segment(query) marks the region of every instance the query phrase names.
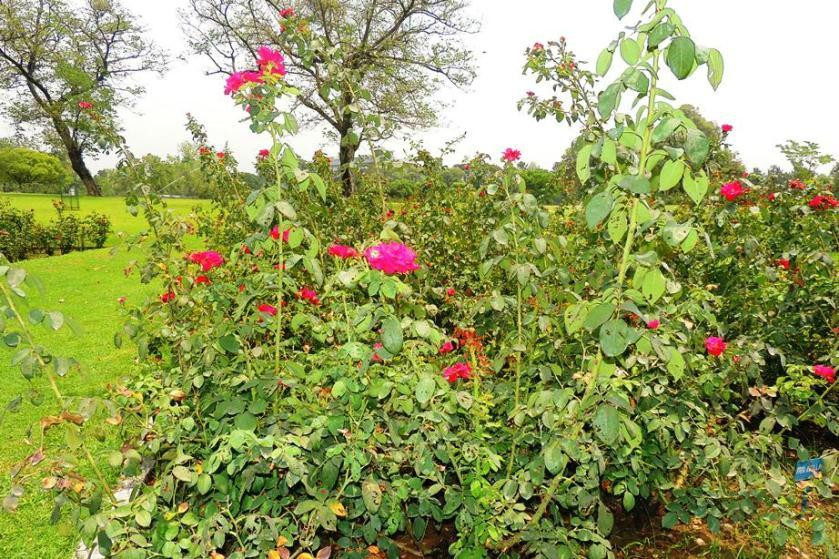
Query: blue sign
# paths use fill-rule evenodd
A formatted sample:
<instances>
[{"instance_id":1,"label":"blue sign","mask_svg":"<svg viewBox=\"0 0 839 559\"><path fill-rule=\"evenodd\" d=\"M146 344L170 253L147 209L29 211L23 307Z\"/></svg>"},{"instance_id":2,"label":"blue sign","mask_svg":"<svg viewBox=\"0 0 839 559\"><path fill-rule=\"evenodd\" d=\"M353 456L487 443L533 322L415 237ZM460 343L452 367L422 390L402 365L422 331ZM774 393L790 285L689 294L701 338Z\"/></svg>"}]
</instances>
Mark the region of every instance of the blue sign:
<instances>
[{"instance_id":1,"label":"blue sign","mask_svg":"<svg viewBox=\"0 0 839 559\"><path fill-rule=\"evenodd\" d=\"M820 471L823 465L823 458L815 458L809 460L797 462L794 477L795 482L810 480Z\"/></svg>"}]
</instances>

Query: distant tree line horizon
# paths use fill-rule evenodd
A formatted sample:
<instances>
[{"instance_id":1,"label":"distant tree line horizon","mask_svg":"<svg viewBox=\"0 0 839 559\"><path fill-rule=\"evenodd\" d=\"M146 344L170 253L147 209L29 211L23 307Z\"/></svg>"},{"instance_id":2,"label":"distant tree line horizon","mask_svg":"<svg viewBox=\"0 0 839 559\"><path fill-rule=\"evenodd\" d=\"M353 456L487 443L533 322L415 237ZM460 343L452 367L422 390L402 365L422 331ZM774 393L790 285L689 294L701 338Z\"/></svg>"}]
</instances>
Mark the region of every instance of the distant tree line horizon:
<instances>
[{"instance_id":1,"label":"distant tree line horizon","mask_svg":"<svg viewBox=\"0 0 839 559\"><path fill-rule=\"evenodd\" d=\"M36 193L59 195L74 189L84 195L84 186L61 150L45 151L27 143L0 137L0 192ZM161 185L160 195L196 198L211 198L211 186L202 168L200 142L181 142L174 154L158 155L149 153L138 158L152 184ZM581 197L582 193L572 193L579 187L574 166L578 144L576 140L566 151L561 160L546 168L534 162L520 162L528 189L544 203L553 204ZM835 187L839 187L839 164L831 157L822 153L817 143L790 141L778 146L788 161L790 170L775 164L764 170L754 167L751 172L763 175L778 183L783 183L794 178L808 179L817 176L819 167L836 163L827 175ZM420 164L416 160L388 160L383 169L388 197L396 199L411 197L419 186ZM104 196L120 196L128 194L134 186L134 175L118 167L100 169L94 176ZM735 178L747 169L735 152L729 151L730 155L722 162L722 172L729 178ZM465 178L465 163L442 165L443 180L449 185ZM363 181L372 164L369 154L357 155L358 174ZM255 186L262 180L257 173L239 171L245 180ZM336 163L330 166L335 180L341 180L341 166ZM711 133L716 126L703 120L709 124ZM227 158L235 155L225 150ZM698 121L701 115L692 115Z\"/></svg>"}]
</instances>

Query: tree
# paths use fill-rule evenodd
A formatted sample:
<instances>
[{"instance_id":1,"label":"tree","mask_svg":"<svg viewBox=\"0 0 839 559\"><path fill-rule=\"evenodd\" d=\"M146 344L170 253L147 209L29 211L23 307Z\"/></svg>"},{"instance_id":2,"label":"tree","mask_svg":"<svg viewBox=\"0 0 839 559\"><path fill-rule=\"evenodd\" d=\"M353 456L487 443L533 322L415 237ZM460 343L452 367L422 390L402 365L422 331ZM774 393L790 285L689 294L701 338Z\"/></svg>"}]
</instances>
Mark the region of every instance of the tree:
<instances>
[{"instance_id":1,"label":"tree","mask_svg":"<svg viewBox=\"0 0 839 559\"><path fill-rule=\"evenodd\" d=\"M82 5L72 5L62 0L3 0L0 4L0 86L8 92L0 104L5 114L17 127L37 129L46 143L60 144L67 155L72 167L91 195L102 195L85 162L85 156L107 150L107 138L116 133L115 112L119 106L127 105L144 90L125 79L144 71L164 71L166 57L142 35L144 31L132 14L121 7L117 0L88 0Z\"/></svg>"},{"instance_id":2,"label":"tree","mask_svg":"<svg viewBox=\"0 0 839 559\"><path fill-rule=\"evenodd\" d=\"M458 40L459 34L477 31L477 24L464 14L469 0L292 0L287 7L274 0L189 0L191 9L182 11L182 18L193 49L209 58L215 69L212 73L232 73L252 66L258 47L265 45L282 50L288 64L288 81L300 90L299 103L307 109L307 122L325 124L339 140L339 158L345 194L350 195L354 188L351 166L361 142L382 140L401 127L414 128L435 124L437 105L432 98L445 81L459 87L470 84L475 75L472 54Z\"/></svg>"},{"instance_id":3,"label":"tree","mask_svg":"<svg viewBox=\"0 0 839 559\"><path fill-rule=\"evenodd\" d=\"M52 155L23 147L0 148L0 182L14 185L16 190L21 191L24 187L39 185L55 192L71 182L71 176L68 170L60 159Z\"/></svg>"},{"instance_id":4,"label":"tree","mask_svg":"<svg viewBox=\"0 0 839 559\"><path fill-rule=\"evenodd\" d=\"M153 154L148 154L137 158L134 164L141 167L148 182L157 194L201 198L210 198L210 187L201 170L201 164L197 154L198 147L190 142L180 144L177 155L168 155L164 158ZM100 170L95 177L106 195L127 195L135 188L137 181L135 171L126 166Z\"/></svg>"},{"instance_id":5,"label":"tree","mask_svg":"<svg viewBox=\"0 0 839 559\"><path fill-rule=\"evenodd\" d=\"M832 156L822 153L819 144L811 141L798 142L793 140L788 140L783 144L776 145L793 167L793 171L796 177L806 180L815 176L819 167L832 163L834 159Z\"/></svg>"}]
</instances>

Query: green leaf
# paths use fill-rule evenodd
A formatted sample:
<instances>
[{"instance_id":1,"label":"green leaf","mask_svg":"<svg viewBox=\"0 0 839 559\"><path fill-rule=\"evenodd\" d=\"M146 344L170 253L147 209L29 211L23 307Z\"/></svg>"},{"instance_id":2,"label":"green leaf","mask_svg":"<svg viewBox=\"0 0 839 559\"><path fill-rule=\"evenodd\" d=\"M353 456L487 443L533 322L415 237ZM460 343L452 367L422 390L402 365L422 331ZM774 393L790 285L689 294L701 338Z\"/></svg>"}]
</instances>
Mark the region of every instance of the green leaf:
<instances>
[{"instance_id":1,"label":"green leaf","mask_svg":"<svg viewBox=\"0 0 839 559\"><path fill-rule=\"evenodd\" d=\"M696 230L692 228L687 236L681 245L682 252L686 254L692 251L695 247L699 239L699 236Z\"/></svg>"},{"instance_id":2,"label":"green leaf","mask_svg":"<svg viewBox=\"0 0 839 559\"><path fill-rule=\"evenodd\" d=\"M586 219L589 229L593 229L603 221L610 213L612 209L614 201L612 196L607 192L601 192L593 197L586 206Z\"/></svg>"},{"instance_id":3,"label":"green leaf","mask_svg":"<svg viewBox=\"0 0 839 559\"><path fill-rule=\"evenodd\" d=\"M654 129L652 133L651 138L654 143L659 143L669 138L675 131L682 122L677 118L671 117L667 117L662 120Z\"/></svg>"},{"instance_id":4,"label":"green leaf","mask_svg":"<svg viewBox=\"0 0 839 559\"><path fill-rule=\"evenodd\" d=\"M666 529L672 529L676 524L678 520L677 514L673 512L669 512L662 517L662 527Z\"/></svg>"},{"instance_id":5,"label":"green leaf","mask_svg":"<svg viewBox=\"0 0 839 559\"><path fill-rule=\"evenodd\" d=\"M615 211L610 215L607 227L607 231L611 240L617 244L622 240L628 229L628 222L627 213L624 209L620 211Z\"/></svg>"},{"instance_id":6,"label":"green leaf","mask_svg":"<svg viewBox=\"0 0 839 559\"><path fill-rule=\"evenodd\" d=\"M4 337L4 343L9 347L16 347L21 342L21 337L19 333L15 332L11 332Z\"/></svg>"},{"instance_id":7,"label":"green leaf","mask_svg":"<svg viewBox=\"0 0 839 559\"><path fill-rule=\"evenodd\" d=\"M424 404L431 400L436 390L436 384L435 379L428 375L424 375L417 384L415 390L415 397L420 404Z\"/></svg>"},{"instance_id":8,"label":"green leaf","mask_svg":"<svg viewBox=\"0 0 839 559\"><path fill-rule=\"evenodd\" d=\"M578 303L567 308L564 313L564 323L568 334L572 335L582 327L587 315L587 305L584 303Z\"/></svg>"},{"instance_id":9,"label":"green leaf","mask_svg":"<svg viewBox=\"0 0 839 559\"><path fill-rule=\"evenodd\" d=\"M724 73L724 60L722 55L718 49L710 49L708 56L708 80L714 90L718 88L722 81Z\"/></svg>"},{"instance_id":10,"label":"green leaf","mask_svg":"<svg viewBox=\"0 0 839 559\"><path fill-rule=\"evenodd\" d=\"M26 277L26 271L21 268L10 268L6 275L7 282L10 287L15 288L22 284Z\"/></svg>"},{"instance_id":11,"label":"green leaf","mask_svg":"<svg viewBox=\"0 0 839 559\"><path fill-rule=\"evenodd\" d=\"M601 348L606 356L613 357L621 355L628 347L632 333L631 329L622 319L614 319L607 322L601 326L599 338Z\"/></svg>"},{"instance_id":12,"label":"green leaf","mask_svg":"<svg viewBox=\"0 0 839 559\"><path fill-rule=\"evenodd\" d=\"M670 350L670 357L667 364L667 369L673 377L677 381L683 377L686 366L684 359L681 353L675 347Z\"/></svg>"},{"instance_id":13,"label":"green leaf","mask_svg":"<svg viewBox=\"0 0 839 559\"><path fill-rule=\"evenodd\" d=\"M631 175L623 178L619 183L620 187L631 192L641 194L646 194L651 192L651 184L649 179L645 177L636 175Z\"/></svg>"},{"instance_id":14,"label":"green leaf","mask_svg":"<svg viewBox=\"0 0 839 559\"><path fill-rule=\"evenodd\" d=\"M665 226L661 231L662 238L671 246L675 246L683 242L688 236L693 229L689 224L680 224L673 222Z\"/></svg>"},{"instance_id":15,"label":"green leaf","mask_svg":"<svg viewBox=\"0 0 839 559\"><path fill-rule=\"evenodd\" d=\"M635 504L635 496L631 492L627 491L623 494L623 507L625 511L630 512L634 508Z\"/></svg>"},{"instance_id":16,"label":"green leaf","mask_svg":"<svg viewBox=\"0 0 839 559\"><path fill-rule=\"evenodd\" d=\"M597 524L599 533L604 536L608 536L611 532L614 525L614 516L610 509L601 502L599 502Z\"/></svg>"},{"instance_id":17,"label":"green leaf","mask_svg":"<svg viewBox=\"0 0 839 559\"><path fill-rule=\"evenodd\" d=\"M199 474L197 485L198 491L203 495L207 493L211 489L212 480L211 476L205 473Z\"/></svg>"},{"instance_id":18,"label":"green leaf","mask_svg":"<svg viewBox=\"0 0 839 559\"><path fill-rule=\"evenodd\" d=\"M614 444L617 440L619 435L620 419L618 410L614 406L607 404L603 404L596 411L593 422L596 434L605 444L609 445Z\"/></svg>"},{"instance_id":19,"label":"green leaf","mask_svg":"<svg viewBox=\"0 0 839 559\"><path fill-rule=\"evenodd\" d=\"M643 294L650 304L654 303L665 293L665 278L661 271L657 268L654 268L644 275L644 279L641 288Z\"/></svg>"},{"instance_id":20,"label":"green leaf","mask_svg":"<svg viewBox=\"0 0 839 559\"><path fill-rule=\"evenodd\" d=\"M697 167L702 166L708 158L710 147L710 143L707 137L699 130L690 129L688 131L687 138L685 142L685 151L691 163Z\"/></svg>"},{"instance_id":21,"label":"green leaf","mask_svg":"<svg viewBox=\"0 0 839 559\"><path fill-rule=\"evenodd\" d=\"M684 190L695 204L699 205L707 193L709 186L709 181L707 176L701 175L696 179L690 171L691 170L687 170L684 175L684 178L682 182Z\"/></svg>"},{"instance_id":22,"label":"green leaf","mask_svg":"<svg viewBox=\"0 0 839 559\"><path fill-rule=\"evenodd\" d=\"M684 162L678 161L668 160L664 165L661 172L659 182L659 189L662 191L666 191L677 185L682 178L685 170Z\"/></svg>"},{"instance_id":23,"label":"green leaf","mask_svg":"<svg viewBox=\"0 0 839 559\"><path fill-rule=\"evenodd\" d=\"M614 0L613 8L616 16L621 19L628 14L632 6L633 0Z\"/></svg>"},{"instance_id":24,"label":"green leaf","mask_svg":"<svg viewBox=\"0 0 839 559\"><path fill-rule=\"evenodd\" d=\"M677 79L682 80L689 76L695 64L696 48L694 41L688 37L675 37L667 48L666 62L669 68Z\"/></svg>"},{"instance_id":25,"label":"green leaf","mask_svg":"<svg viewBox=\"0 0 839 559\"><path fill-rule=\"evenodd\" d=\"M382 500L382 492L378 483L373 480L368 480L362 483L362 499L368 512L375 514L381 506Z\"/></svg>"},{"instance_id":26,"label":"green leaf","mask_svg":"<svg viewBox=\"0 0 839 559\"><path fill-rule=\"evenodd\" d=\"M608 72L611 67L613 59L614 53L613 51L607 48L602 51L598 57L596 65L596 72L600 77L604 77Z\"/></svg>"},{"instance_id":27,"label":"green leaf","mask_svg":"<svg viewBox=\"0 0 839 559\"><path fill-rule=\"evenodd\" d=\"M544 450L544 458L545 466L551 474L557 475L562 472L567 465L568 459L562 450L562 441L558 439L554 439Z\"/></svg>"},{"instance_id":28,"label":"green leaf","mask_svg":"<svg viewBox=\"0 0 839 559\"><path fill-rule=\"evenodd\" d=\"M400 321L393 317L387 317L382 324L382 342L384 349L396 356L401 350L403 345L403 335Z\"/></svg>"},{"instance_id":29,"label":"green leaf","mask_svg":"<svg viewBox=\"0 0 839 559\"><path fill-rule=\"evenodd\" d=\"M604 120L609 118L609 117L619 104L620 97L624 89L624 85L620 82L612 84L599 94L598 99L598 110Z\"/></svg>"},{"instance_id":30,"label":"green leaf","mask_svg":"<svg viewBox=\"0 0 839 559\"><path fill-rule=\"evenodd\" d=\"M137 525L143 528L149 527L151 523L151 516L149 512L143 509L141 509L135 513L135 521Z\"/></svg>"},{"instance_id":31,"label":"green leaf","mask_svg":"<svg viewBox=\"0 0 839 559\"><path fill-rule=\"evenodd\" d=\"M612 317L616 306L611 303L600 303L592 308L587 315L584 322L584 326L588 331L593 331Z\"/></svg>"},{"instance_id":32,"label":"green leaf","mask_svg":"<svg viewBox=\"0 0 839 559\"><path fill-rule=\"evenodd\" d=\"M626 86L643 95L648 93L650 83L645 73L644 73L636 69L630 72L623 80L623 82Z\"/></svg>"},{"instance_id":33,"label":"green leaf","mask_svg":"<svg viewBox=\"0 0 839 559\"><path fill-rule=\"evenodd\" d=\"M617 156L616 145L615 141L610 138L604 137L603 144L600 159L605 163L615 166L617 163Z\"/></svg>"},{"instance_id":34,"label":"green leaf","mask_svg":"<svg viewBox=\"0 0 839 559\"><path fill-rule=\"evenodd\" d=\"M594 146L594 144L585 144L580 150L577 155L576 166L576 173L581 183L584 184L588 181L591 176L590 159Z\"/></svg>"},{"instance_id":35,"label":"green leaf","mask_svg":"<svg viewBox=\"0 0 839 559\"><path fill-rule=\"evenodd\" d=\"M662 22L651 31L648 38L648 49L653 50L659 46L664 41L671 36L675 28L670 22Z\"/></svg>"},{"instance_id":36,"label":"green leaf","mask_svg":"<svg viewBox=\"0 0 839 559\"><path fill-rule=\"evenodd\" d=\"M233 354L238 353L240 346L239 342L233 334L228 334L219 338L219 345L227 352Z\"/></svg>"},{"instance_id":37,"label":"green leaf","mask_svg":"<svg viewBox=\"0 0 839 559\"><path fill-rule=\"evenodd\" d=\"M620 50L621 56L626 63L630 65L634 65L640 60L641 48L637 42L634 39L627 37L620 43Z\"/></svg>"},{"instance_id":38,"label":"green leaf","mask_svg":"<svg viewBox=\"0 0 839 559\"><path fill-rule=\"evenodd\" d=\"M172 471L174 477L184 482L191 483L193 480L194 475L192 471L187 468L183 466L175 466Z\"/></svg>"}]
</instances>

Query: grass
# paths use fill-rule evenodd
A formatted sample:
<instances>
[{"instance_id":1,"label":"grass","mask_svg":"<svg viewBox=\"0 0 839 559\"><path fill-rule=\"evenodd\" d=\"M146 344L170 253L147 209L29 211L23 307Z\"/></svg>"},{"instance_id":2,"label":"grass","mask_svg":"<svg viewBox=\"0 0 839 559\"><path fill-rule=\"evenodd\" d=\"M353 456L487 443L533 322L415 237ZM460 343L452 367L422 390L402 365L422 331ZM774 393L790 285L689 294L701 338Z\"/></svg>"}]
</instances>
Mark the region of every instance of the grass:
<instances>
[{"instance_id":1,"label":"grass","mask_svg":"<svg viewBox=\"0 0 839 559\"><path fill-rule=\"evenodd\" d=\"M146 223L142 216L135 217L128 213L123 197L89 197L85 196L80 198L80 210L71 212L81 218L93 212L104 213L111 218L113 231L108 240L106 246L117 244L119 240L118 233L135 234L146 229ZM56 211L52 203L61 198L56 195L21 193L1 193L0 199L7 200L15 207L22 209L34 211L35 219L42 223L46 223L56 218ZM181 198L171 198L166 201L168 207L178 214L185 215L197 205L202 206L209 203L205 200Z\"/></svg>"},{"instance_id":2,"label":"grass","mask_svg":"<svg viewBox=\"0 0 839 559\"><path fill-rule=\"evenodd\" d=\"M60 311L81 325L82 333L75 336L67 327L55 334L38 325L32 329L37 341L58 355L76 358L82 365L81 371L74 371L58 382L65 396L102 396L105 385L132 373L134 352L132 347L115 348L112 339L123 323L118 297L126 296L129 304L140 304L145 298L155 294L156 287L139 283L136 275L126 276L122 271L141 254L106 248L26 261L16 264L43 283L42 293L28 287L27 307ZM37 557L41 559L68 559L78 542L78 536L66 518L56 527L49 524L52 507L52 496L41 490L36 482L28 486L17 512L9 514L0 507L0 558L12 559ZM0 428L0 499L7 495L11 486L9 472L14 465L33 453L34 449L25 442L28 429L46 415L53 414L60 409L44 377L28 382L10 362L15 351L2 345L0 351L0 411L11 399L34 390L44 396L44 401L36 407L25 397L18 413L6 414ZM82 197L79 216L95 211L107 214L111 219L115 233L109 238L108 245L119 244L118 232L134 234L145 229L145 220L127 213L123 197L90 198ZM37 221L47 222L56 216L52 203L56 196L29 194L2 194L3 198L20 208L34 210ZM179 214L187 214L195 205L207 202L185 199L170 199L167 205Z\"/></svg>"},{"instance_id":3,"label":"grass","mask_svg":"<svg viewBox=\"0 0 839 559\"><path fill-rule=\"evenodd\" d=\"M83 332L76 337L68 328L53 334L40 326L33 328L37 341L59 355L74 357L82 364L81 370L72 372L58 383L66 396L102 396L104 385L130 374L133 366L133 353L131 348L116 349L112 342L113 335L122 325L121 310L116 298L124 296L136 304L154 292L154 286L142 286L134 275L126 277L122 269L138 255L121 251L112 256L108 248L22 262L22 267L42 281L45 290L40 294L31 289L29 307L60 311L80 324ZM67 559L78 540L70 524L63 521L57 528L48 524L53 498L36 486L28 487L19 509L13 514L0 510L0 554L4 559L37 557L45 559ZM33 389L44 395L45 401L39 406L32 405L26 397L18 413L6 414L0 430L0 497L7 495L11 484L8 473L12 466L32 453L33 449L24 442L27 430L43 416L55 413L59 408L44 378L26 381L18 369L9 364L13 351L3 346L0 355L0 406L4 407L8 401Z\"/></svg>"}]
</instances>

